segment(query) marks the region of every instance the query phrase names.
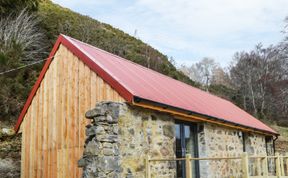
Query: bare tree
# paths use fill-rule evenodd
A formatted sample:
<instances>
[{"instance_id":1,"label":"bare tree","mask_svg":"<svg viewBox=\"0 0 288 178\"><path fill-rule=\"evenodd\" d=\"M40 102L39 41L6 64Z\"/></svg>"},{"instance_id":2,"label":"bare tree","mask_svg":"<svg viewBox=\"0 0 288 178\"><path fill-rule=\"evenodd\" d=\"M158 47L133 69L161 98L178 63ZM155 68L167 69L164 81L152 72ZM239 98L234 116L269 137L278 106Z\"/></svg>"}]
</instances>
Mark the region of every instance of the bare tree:
<instances>
[{"instance_id":1,"label":"bare tree","mask_svg":"<svg viewBox=\"0 0 288 178\"><path fill-rule=\"evenodd\" d=\"M217 67L213 70L211 81L211 85L223 85L227 87L232 88L231 83L228 72L223 69L223 68L219 66Z\"/></svg>"},{"instance_id":2,"label":"bare tree","mask_svg":"<svg viewBox=\"0 0 288 178\"><path fill-rule=\"evenodd\" d=\"M205 88L207 92L212 79L213 73L214 70L219 67L219 63L218 65L212 58L206 58L208 57L204 58L199 62L194 64L189 67L182 65L181 66L179 70L183 72L186 75L192 80L202 84Z\"/></svg>"},{"instance_id":3,"label":"bare tree","mask_svg":"<svg viewBox=\"0 0 288 178\"><path fill-rule=\"evenodd\" d=\"M272 113L272 109L278 106L271 106L275 104L276 97L277 99L280 93L283 89L279 83L283 83L284 70L282 69L285 62L279 55L279 48L276 46L270 46L264 49L261 44L257 44L254 50L247 52L236 53L234 57L236 64L230 68L230 73L231 79L233 84L236 89L238 89L243 97L243 107L248 110L252 110L254 114L265 118L270 109Z\"/></svg>"}]
</instances>

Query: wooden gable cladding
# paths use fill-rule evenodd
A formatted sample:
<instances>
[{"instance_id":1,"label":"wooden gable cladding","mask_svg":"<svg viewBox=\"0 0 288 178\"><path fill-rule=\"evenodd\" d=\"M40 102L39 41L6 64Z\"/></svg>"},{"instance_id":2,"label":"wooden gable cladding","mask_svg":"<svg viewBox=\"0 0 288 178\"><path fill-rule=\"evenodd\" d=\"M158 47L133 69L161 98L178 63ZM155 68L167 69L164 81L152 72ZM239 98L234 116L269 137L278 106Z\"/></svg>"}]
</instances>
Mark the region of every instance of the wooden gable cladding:
<instances>
[{"instance_id":1,"label":"wooden gable cladding","mask_svg":"<svg viewBox=\"0 0 288 178\"><path fill-rule=\"evenodd\" d=\"M22 133L21 178L36 177L54 177L67 177L71 178L76 177L80 177L82 170L78 168L77 163L83 152L83 147L85 140L85 127L87 124L87 120L85 117L85 112L94 107L97 102L104 101L109 101L124 102L125 100L101 78L93 71L74 55L64 46L61 44L43 79L26 113L21 126Z\"/></svg>"}]
</instances>

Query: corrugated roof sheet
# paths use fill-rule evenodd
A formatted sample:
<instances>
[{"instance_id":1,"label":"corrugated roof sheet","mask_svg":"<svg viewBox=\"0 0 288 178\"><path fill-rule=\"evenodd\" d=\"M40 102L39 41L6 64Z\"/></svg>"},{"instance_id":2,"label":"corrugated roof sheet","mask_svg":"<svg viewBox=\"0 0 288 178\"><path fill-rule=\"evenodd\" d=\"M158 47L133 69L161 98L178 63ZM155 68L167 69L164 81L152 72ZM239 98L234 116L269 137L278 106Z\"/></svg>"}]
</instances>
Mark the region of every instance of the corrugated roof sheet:
<instances>
[{"instance_id":1,"label":"corrugated roof sheet","mask_svg":"<svg viewBox=\"0 0 288 178\"><path fill-rule=\"evenodd\" d=\"M163 104L169 106L197 113L219 119L235 124L244 126L272 133L276 133L275 131L254 117L230 102L221 98L176 80L120 57L74 39L73 38L62 35L59 41L68 47L74 54L79 56L79 58L86 58L86 64L90 66L93 70L101 76L119 92L128 102L132 102L134 97L139 97L143 99Z\"/></svg>"},{"instance_id":2,"label":"corrugated roof sheet","mask_svg":"<svg viewBox=\"0 0 288 178\"><path fill-rule=\"evenodd\" d=\"M120 57L74 39L67 37L71 42L90 57L93 62L97 64L121 84L134 96L171 106L218 118L237 124L275 133L275 131L263 123L235 105L231 102L181 82L169 77Z\"/></svg>"}]
</instances>

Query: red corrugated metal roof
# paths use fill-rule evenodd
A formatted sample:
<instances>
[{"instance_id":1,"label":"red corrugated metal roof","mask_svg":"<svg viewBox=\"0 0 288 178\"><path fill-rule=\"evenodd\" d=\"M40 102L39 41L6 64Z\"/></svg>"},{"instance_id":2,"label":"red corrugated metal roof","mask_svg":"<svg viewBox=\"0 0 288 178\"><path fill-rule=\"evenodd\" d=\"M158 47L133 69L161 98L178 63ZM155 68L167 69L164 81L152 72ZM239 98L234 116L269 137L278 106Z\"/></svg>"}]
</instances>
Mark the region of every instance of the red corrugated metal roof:
<instances>
[{"instance_id":1,"label":"red corrugated metal roof","mask_svg":"<svg viewBox=\"0 0 288 178\"><path fill-rule=\"evenodd\" d=\"M228 101L203 91L149 69L125 59L102 50L69 37L63 35L59 37L55 46L61 43L68 47L71 51L81 59L93 70L123 96L128 102L132 102L134 97L137 97L154 102L204 115L235 124L240 125L275 134L275 131L263 123L241 109L232 103Z\"/></svg>"}]
</instances>

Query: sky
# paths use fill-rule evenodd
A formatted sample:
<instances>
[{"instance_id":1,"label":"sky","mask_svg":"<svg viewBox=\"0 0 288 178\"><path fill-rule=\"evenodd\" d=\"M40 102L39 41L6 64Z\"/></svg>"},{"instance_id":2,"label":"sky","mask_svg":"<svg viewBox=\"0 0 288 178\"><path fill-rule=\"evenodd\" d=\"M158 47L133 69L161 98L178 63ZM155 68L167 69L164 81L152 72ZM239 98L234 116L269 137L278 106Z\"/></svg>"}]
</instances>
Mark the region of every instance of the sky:
<instances>
[{"instance_id":1,"label":"sky","mask_svg":"<svg viewBox=\"0 0 288 178\"><path fill-rule=\"evenodd\" d=\"M285 25L284 19L288 14L288 0L176 0L76 0L51 0L60 5L82 14L87 15L102 22L107 23L121 30L142 40L166 55L173 58L178 65L184 64L189 65L199 61L206 56L212 58L223 67L228 66L235 52L244 50L247 51L253 49L256 44L261 43L265 46L279 42L283 37L282 31Z\"/></svg>"}]
</instances>

